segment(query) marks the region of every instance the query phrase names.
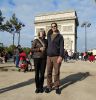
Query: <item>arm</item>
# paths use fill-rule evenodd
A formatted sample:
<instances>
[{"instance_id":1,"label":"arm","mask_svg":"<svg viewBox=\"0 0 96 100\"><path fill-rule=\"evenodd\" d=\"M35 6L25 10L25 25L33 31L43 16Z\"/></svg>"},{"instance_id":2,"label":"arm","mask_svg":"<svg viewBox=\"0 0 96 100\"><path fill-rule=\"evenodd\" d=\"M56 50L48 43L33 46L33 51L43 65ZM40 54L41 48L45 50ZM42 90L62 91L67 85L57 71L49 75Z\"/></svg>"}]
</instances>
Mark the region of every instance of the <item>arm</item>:
<instances>
[{"instance_id":1,"label":"arm","mask_svg":"<svg viewBox=\"0 0 96 100\"><path fill-rule=\"evenodd\" d=\"M39 52L40 50L41 49L36 47L37 41L36 39L35 39L32 44L32 46L31 51L34 52Z\"/></svg>"},{"instance_id":2,"label":"arm","mask_svg":"<svg viewBox=\"0 0 96 100\"><path fill-rule=\"evenodd\" d=\"M63 36L61 36L60 41L60 53L58 59L57 58L57 63L61 63L64 55L64 43Z\"/></svg>"},{"instance_id":3,"label":"arm","mask_svg":"<svg viewBox=\"0 0 96 100\"><path fill-rule=\"evenodd\" d=\"M64 53L64 41L63 36L61 36L60 41L60 55L63 59Z\"/></svg>"}]
</instances>

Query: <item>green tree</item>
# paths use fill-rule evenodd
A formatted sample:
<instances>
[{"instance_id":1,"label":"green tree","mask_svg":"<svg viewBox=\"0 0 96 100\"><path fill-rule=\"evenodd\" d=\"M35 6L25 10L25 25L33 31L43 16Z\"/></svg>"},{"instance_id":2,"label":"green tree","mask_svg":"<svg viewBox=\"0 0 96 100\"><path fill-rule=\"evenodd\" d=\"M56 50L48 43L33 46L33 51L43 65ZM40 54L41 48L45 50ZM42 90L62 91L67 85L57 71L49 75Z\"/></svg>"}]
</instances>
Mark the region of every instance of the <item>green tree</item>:
<instances>
[{"instance_id":1,"label":"green tree","mask_svg":"<svg viewBox=\"0 0 96 100\"><path fill-rule=\"evenodd\" d=\"M3 17L2 12L0 9L0 31L3 31L4 30L3 26L4 28L3 24L5 17Z\"/></svg>"},{"instance_id":2,"label":"green tree","mask_svg":"<svg viewBox=\"0 0 96 100\"><path fill-rule=\"evenodd\" d=\"M13 45L14 47L14 43L15 31L14 26L9 22L11 21L6 21L5 28L4 26L5 29L4 30L12 34L13 38Z\"/></svg>"},{"instance_id":3,"label":"green tree","mask_svg":"<svg viewBox=\"0 0 96 100\"><path fill-rule=\"evenodd\" d=\"M30 51L30 49L31 48L26 47L22 48L22 49L26 52L27 56Z\"/></svg>"},{"instance_id":4,"label":"green tree","mask_svg":"<svg viewBox=\"0 0 96 100\"><path fill-rule=\"evenodd\" d=\"M10 45L9 47L5 47L5 51L11 54L12 56L13 54L14 48L16 48L16 46L14 45Z\"/></svg>"},{"instance_id":5,"label":"green tree","mask_svg":"<svg viewBox=\"0 0 96 100\"><path fill-rule=\"evenodd\" d=\"M14 28L14 32L18 34L18 45L20 45L20 32L22 28L22 27L26 26L18 20L18 17L17 19L15 14L13 14L11 20L10 18L10 22Z\"/></svg>"},{"instance_id":6,"label":"green tree","mask_svg":"<svg viewBox=\"0 0 96 100\"><path fill-rule=\"evenodd\" d=\"M13 14L9 21L6 22L5 26L5 30L13 35L13 46L14 44L15 33L19 34L18 39L18 46L20 43L20 32L22 28L22 27L26 26L18 20L18 17L17 19L15 14Z\"/></svg>"}]
</instances>

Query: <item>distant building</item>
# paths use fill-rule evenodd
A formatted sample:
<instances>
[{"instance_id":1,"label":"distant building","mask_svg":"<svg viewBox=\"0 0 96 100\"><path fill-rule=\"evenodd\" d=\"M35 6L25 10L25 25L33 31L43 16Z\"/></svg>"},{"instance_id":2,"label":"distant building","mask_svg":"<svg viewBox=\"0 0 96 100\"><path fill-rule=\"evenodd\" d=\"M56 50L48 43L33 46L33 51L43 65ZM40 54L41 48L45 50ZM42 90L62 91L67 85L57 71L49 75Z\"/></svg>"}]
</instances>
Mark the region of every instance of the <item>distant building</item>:
<instances>
[{"instance_id":1,"label":"distant building","mask_svg":"<svg viewBox=\"0 0 96 100\"><path fill-rule=\"evenodd\" d=\"M39 29L41 28L45 29L46 32L46 34L51 27L51 23L53 22L56 22L58 25L59 30L62 35L63 35L64 39L64 48L68 51L76 52L77 50L77 26L79 25L77 16L76 11L70 11L68 12L64 12L50 13L39 15L35 17L35 24L34 22L35 26L35 36L36 38Z\"/></svg>"}]
</instances>

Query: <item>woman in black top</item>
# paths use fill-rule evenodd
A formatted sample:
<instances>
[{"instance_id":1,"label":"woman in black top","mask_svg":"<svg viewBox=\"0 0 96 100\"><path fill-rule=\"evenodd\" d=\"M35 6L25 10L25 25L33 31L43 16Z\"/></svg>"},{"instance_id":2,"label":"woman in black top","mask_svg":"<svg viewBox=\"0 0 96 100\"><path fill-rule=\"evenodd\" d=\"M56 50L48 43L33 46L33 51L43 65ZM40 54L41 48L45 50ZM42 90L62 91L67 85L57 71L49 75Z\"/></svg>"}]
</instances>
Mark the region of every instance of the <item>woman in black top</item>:
<instances>
[{"instance_id":1,"label":"woman in black top","mask_svg":"<svg viewBox=\"0 0 96 100\"><path fill-rule=\"evenodd\" d=\"M32 44L32 48L33 56L32 56L34 60L35 72L35 77L36 89L35 93L40 93L38 92L42 93L43 91L44 77L45 70L46 66L47 53L46 48L47 50L47 40L45 38L46 35L44 30L42 28L38 33L38 38L34 40Z\"/></svg>"}]
</instances>

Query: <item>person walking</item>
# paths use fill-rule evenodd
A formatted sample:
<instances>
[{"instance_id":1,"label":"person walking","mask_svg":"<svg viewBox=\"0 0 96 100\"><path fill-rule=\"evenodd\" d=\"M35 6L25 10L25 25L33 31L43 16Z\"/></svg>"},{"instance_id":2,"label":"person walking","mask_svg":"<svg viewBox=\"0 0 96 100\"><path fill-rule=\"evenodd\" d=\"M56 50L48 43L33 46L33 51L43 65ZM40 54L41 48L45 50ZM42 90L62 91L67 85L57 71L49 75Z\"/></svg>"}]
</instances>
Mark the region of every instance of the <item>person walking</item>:
<instances>
[{"instance_id":1,"label":"person walking","mask_svg":"<svg viewBox=\"0 0 96 100\"><path fill-rule=\"evenodd\" d=\"M34 40L32 44L32 48L31 48L33 55L32 53L33 56L32 57L34 61L35 73L35 80L36 88L35 93L41 93L45 90L43 89L44 81L44 77L46 65L47 53L46 48L47 50L47 39L45 39L46 34L45 31L46 30L40 29L38 33L38 38Z\"/></svg>"},{"instance_id":2,"label":"person walking","mask_svg":"<svg viewBox=\"0 0 96 100\"><path fill-rule=\"evenodd\" d=\"M47 56L47 86L45 90L46 94L47 93L51 92L53 84L52 79L52 73L54 67L54 86L57 94L61 93L60 92L59 85L60 87L60 68L64 55L64 42L63 37L60 33L58 29L57 23L52 23L51 26L51 28L48 32L47 37L48 41Z\"/></svg>"}]
</instances>

